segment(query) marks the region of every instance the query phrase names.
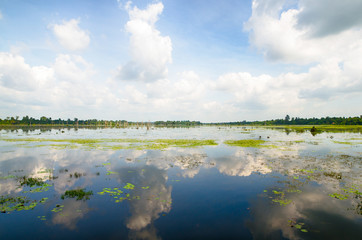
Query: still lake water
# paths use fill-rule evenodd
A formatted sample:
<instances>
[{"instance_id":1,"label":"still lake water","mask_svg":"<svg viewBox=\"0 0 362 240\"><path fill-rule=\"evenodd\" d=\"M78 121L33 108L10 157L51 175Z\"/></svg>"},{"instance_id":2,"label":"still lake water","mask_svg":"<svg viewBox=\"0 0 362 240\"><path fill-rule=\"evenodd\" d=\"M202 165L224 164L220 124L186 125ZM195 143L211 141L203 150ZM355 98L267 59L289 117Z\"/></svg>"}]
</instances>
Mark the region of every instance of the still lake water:
<instances>
[{"instance_id":1,"label":"still lake water","mask_svg":"<svg viewBox=\"0 0 362 240\"><path fill-rule=\"evenodd\" d=\"M362 204L361 199L362 135L358 133L323 133L312 136L310 132L298 133L263 128L239 127L228 128L201 127L195 128L126 129L96 129L0 130L0 239L362 239ZM107 139L138 139L142 140L163 139L213 139L219 144L192 148L170 147L162 150L133 147L138 143L114 143L107 145ZM224 145L224 140L259 139L266 140L267 147L257 148ZM103 145L72 144L56 141L63 139L102 139ZM72 196L70 190L81 190L86 196ZM116 144L130 144L123 149L111 148Z\"/></svg>"}]
</instances>

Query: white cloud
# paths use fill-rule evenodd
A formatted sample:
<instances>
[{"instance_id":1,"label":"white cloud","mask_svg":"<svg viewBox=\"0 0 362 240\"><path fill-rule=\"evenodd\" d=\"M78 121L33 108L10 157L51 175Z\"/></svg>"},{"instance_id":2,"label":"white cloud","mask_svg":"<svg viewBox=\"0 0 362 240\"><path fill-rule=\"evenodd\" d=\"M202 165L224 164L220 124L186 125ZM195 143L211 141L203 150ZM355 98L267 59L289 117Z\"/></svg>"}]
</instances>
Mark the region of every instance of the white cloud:
<instances>
[{"instance_id":1,"label":"white cloud","mask_svg":"<svg viewBox=\"0 0 362 240\"><path fill-rule=\"evenodd\" d=\"M358 0L338 1L340 0L321 0L317 1L311 0L300 0L299 7L301 10L298 15L298 25L303 27L307 27L311 32L312 36L319 37L324 37L333 34L337 34L349 29L362 26L362 15L360 14L362 11L362 1Z\"/></svg>"},{"instance_id":2,"label":"white cloud","mask_svg":"<svg viewBox=\"0 0 362 240\"><path fill-rule=\"evenodd\" d=\"M0 21L3 17L2 12L0 10Z\"/></svg>"},{"instance_id":3,"label":"white cloud","mask_svg":"<svg viewBox=\"0 0 362 240\"><path fill-rule=\"evenodd\" d=\"M163 4L161 3L149 4L145 10L141 10L136 7L131 8L130 3L125 6L130 18L125 27L126 31L131 34L130 39L130 52L132 60L118 69L118 78L125 80L155 81L166 77L168 72L167 66L172 60L171 54L172 50L172 46L171 39L167 36L161 36L160 32L156 29L155 24L163 10Z\"/></svg>"},{"instance_id":4,"label":"white cloud","mask_svg":"<svg viewBox=\"0 0 362 240\"><path fill-rule=\"evenodd\" d=\"M65 48L72 51L81 50L87 48L90 42L90 40L89 33L86 31L81 29L78 25L80 21L79 19L72 19L68 21L63 21L62 24L53 24L48 27L52 29L60 44Z\"/></svg>"},{"instance_id":5,"label":"white cloud","mask_svg":"<svg viewBox=\"0 0 362 240\"><path fill-rule=\"evenodd\" d=\"M74 82L87 81L87 79L90 79L95 72L93 69L93 65L84 60L81 56L77 55L73 55L61 54L59 55L58 55L53 66L54 69L58 79L60 80Z\"/></svg>"},{"instance_id":6,"label":"white cloud","mask_svg":"<svg viewBox=\"0 0 362 240\"><path fill-rule=\"evenodd\" d=\"M50 68L43 66L36 66L32 67L27 64L22 56L16 55L9 53L4 52L0 52L0 85L7 88L16 90L21 91L31 91L45 86L49 86L49 83L53 81L54 77L54 71Z\"/></svg>"},{"instance_id":7,"label":"white cloud","mask_svg":"<svg viewBox=\"0 0 362 240\"><path fill-rule=\"evenodd\" d=\"M344 22L340 18L340 5L345 3L336 4L333 0L332 9L329 6L329 1L319 1L299 0L299 8L295 9L282 9L287 1L283 0L274 1L272 5L270 1L262 0L254 0L252 7L252 15L244 25L244 29L250 33L249 37L250 43L262 52L268 60L288 63L305 64L324 61L332 57L337 57L341 60L346 59L345 52L352 52L356 50L360 50L362 35L362 30L359 28L353 28L361 23L360 17L351 16L349 20L339 26L332 22ZM361 9L360 4L355 1L351 1L346 5L349 10L354 11L354 7ZM342 11L342 14L348 14L349 11ZM319 35L318 39L313 35ZM314 21L309 22L310 18Z\"/></svg>"},{"instance_id":8,"label":"white cloud","mask_svg":"<svg viewBox=\"0 0 362 240\"><path fill-rule=\"evenodd\" d=\"M241 110L252 110L256 112L263 112L267 115L268 111L280 115L287 112L297 115L301 113L307 113L311 107L316 104L321 104L326 105L332 101L345 101L345 98L362 92L362 71L359 67L362 61L347 61L341 64L337 59L330 59L330 60L310 68L308 72L296 74L294 73L288 73L273 77L268 75L254 76L244 72L223 74L212 86L213 89L220 92L224 92L228 97L228 101ZM328 112L334 108L329 104Z\"/></svg>"}]
</instances>

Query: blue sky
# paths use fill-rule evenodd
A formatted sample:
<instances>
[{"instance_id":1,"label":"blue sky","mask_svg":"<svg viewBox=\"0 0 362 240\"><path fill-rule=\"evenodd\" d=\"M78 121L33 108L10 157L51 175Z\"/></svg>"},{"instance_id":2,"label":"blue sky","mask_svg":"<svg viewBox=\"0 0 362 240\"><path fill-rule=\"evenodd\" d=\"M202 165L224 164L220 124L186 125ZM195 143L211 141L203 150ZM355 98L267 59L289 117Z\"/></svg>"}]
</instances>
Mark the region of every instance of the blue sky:
<instances>
[{"instance_id":1,"label":"blue sky","mask_svg":"<svg viewBox=\"0 0 362 240\"><path fill-rule=\"evenodd\" d=\"M356 116L361 114L362 86L362 32L361 1L312 0L192 1L171 0L159 1L32 1L2 0L0 4L0 118L29 115L34 117L71 118L125 119L133 121L178 120L225 121L260 120L282 118L287 114L297 117Z\"/></svg>"}]
</instances>

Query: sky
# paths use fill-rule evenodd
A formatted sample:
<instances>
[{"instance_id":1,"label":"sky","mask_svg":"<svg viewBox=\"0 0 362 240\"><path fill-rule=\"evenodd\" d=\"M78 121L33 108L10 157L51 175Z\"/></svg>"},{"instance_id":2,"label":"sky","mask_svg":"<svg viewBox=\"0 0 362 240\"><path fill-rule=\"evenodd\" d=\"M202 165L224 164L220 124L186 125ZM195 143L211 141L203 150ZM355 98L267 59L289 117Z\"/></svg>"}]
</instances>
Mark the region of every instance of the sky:
<instances>
[{"instance_id":1,"label":"sky","mask_svg":"<svg viewBox=\"0 0 362 240\"><path fill-rule=\"evenodd\" d=\"M251 121L284 118L287 114L292 117L361 116L362 109L362 0L242 0L207 0L140 0L134 1L112 0L0 0L0 118L16 116L63 118L145 121L168 120L195 120L205 122Z\"/></svg>"}]
</instances>

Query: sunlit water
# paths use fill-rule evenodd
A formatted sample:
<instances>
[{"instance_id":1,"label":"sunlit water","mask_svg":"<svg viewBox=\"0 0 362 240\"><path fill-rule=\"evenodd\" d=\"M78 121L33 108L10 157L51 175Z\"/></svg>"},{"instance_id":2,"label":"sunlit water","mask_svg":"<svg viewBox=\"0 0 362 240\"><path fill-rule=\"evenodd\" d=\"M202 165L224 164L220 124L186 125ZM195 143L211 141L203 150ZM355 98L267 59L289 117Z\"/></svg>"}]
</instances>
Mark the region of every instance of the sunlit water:
<instances>
[{"instance_id":1,"label":"sunlit water","mask_svg":"<svg viewBox=\"0 0 362 240\"><path fill-rule=\"evenodd\" d=\"M261 128L235 128L202 127L198 128L124 129L50 129L46 131L0 130L0 202L0 239L362 239L361 191L362 135L357 133L324 133L313 136L308 132L300 134ZM118 150L86 148L79 146L60 148L49 143L40 142L4 141L18 138L75 139L215 139L219 145L193 148L181 148L173 147L163 150L145 150L124 149ZM255 139L266 139L267 148L245 148L224 145L224 140ZM67 195L65 191L82 189L89 194L81 199ZM26 178L41 179L39 186L23 183Z\"/></svg>"}]
</instances>

